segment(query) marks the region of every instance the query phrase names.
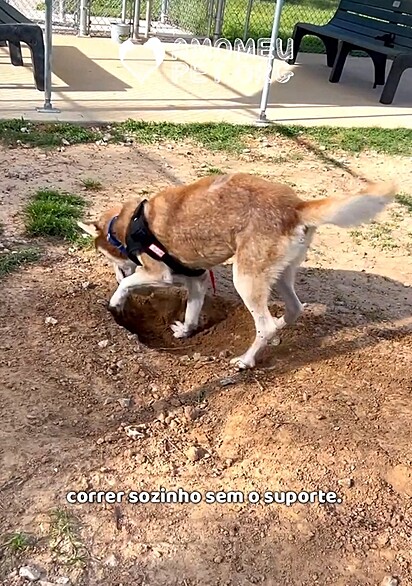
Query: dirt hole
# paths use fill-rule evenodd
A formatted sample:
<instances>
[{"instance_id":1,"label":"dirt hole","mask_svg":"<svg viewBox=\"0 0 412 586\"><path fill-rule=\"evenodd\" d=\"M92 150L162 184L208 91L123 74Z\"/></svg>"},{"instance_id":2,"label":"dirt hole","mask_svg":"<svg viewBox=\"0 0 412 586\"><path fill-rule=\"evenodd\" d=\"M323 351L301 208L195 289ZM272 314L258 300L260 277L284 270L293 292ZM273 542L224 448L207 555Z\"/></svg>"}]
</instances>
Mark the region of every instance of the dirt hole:
<instances>
[{"instance_id":1,"label":"dirt hole","mask_svg":"<svg viewBox=\"0 0 412 586\"><path fill-rule=\"evenodd\" d=\"M225 298L216 296L211 297L207 296L202 311L198 331L187 339L174 339L170 326L175 321L183 321L186 302L186 295L178 290L169 290L165 292L161 291L131 296L126 305L122 315L113 315L116 322L138 337L140 342L150 348L160 350L169 351L174 355L180 355L196 352L204 354L217 354L228 347L228 329L234 329L225 322L232 321L234 316L239 310L239 305ZM248 322L252 332L253 322L242 310L242 315Z\"/></svg>"}]
</instances>

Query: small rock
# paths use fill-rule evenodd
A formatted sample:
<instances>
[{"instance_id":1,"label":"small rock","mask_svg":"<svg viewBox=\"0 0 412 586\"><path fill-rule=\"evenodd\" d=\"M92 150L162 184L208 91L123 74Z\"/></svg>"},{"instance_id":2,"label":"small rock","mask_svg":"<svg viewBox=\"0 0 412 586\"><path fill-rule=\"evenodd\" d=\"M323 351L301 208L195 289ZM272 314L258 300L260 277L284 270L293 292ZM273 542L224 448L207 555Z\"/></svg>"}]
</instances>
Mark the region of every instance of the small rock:
<instances>
[{"instance_id":1,"label":"small rock","mask_svg":"<svg viewBox=\"0 0 412 586\"><path fill-rule=\"evenodd\" d=\"M222 563L224 559L223 556L218 555L218 556L215 557L213 561L214 561L214 563L218 564Z\"/></svg>"},{"instance_id":2,"label":"small rock","mask_svg":"<svg viewBox=\"0 0 412 586\"><path fill-rule=\"evenodd\" d=\"M106 338L105 340L101 340L98 344L99 347L102 348L106 348L108 345L109 342Z\"/></svg>"},{"instance_id":3,"label":"small rock","mask_svg":"<svg viewBox=\"0 0 412 586\"><path fill-rule=\"evenodd\" d=\"M202 357L200 353L197 352L193 354L193 359L194 361L198 361L201 360Z\"/></svg>"},{"instance_id":4,"label":"small rock","mask_svg":"<svg viewBox=\"0 0 412 586\"><path fill-rule=\"evenodd\" d=\"M165 423L166 417L165 412L161 411L157 417L157 420L163 423L164 421Z\"/></svg>"},{"instance_id":5,"label":"small rock","mask_svg":"<svg viewBox=\"0 0 412 586\"><path fill-rule=\"evenodd\" d=\"M56 579L56 583L57 585L66 586L70 586L71 582L70 578L69 578L65 576L61 576Z\"/></svg>"},{"instance_id":6,"label":"small rock","mask_svg":"<svg viewBox=\"0 0 412 586\"><path fill-rule=\"evenodd\" d=\"M106 566L115 567L118 565L118 561L115 555L114 554L110 554L106 559L104 563Z\"/></svg>"},{"instance_id":7,"label":"small rock","mask_svg":"<svg viewBox=\"0 0 412 586\"><path fill-rule=\"evenodd\" d=\"M228 377L220 380L220 385L224 387L227 386L231 385L236 383L236 379Z\"/></svg>"},{"instance_id":8,"label":"small rock","mask_svg":"<svg viewBox=\"0 0 412 586\"><path fill-rule=\"evenodd\" d=\"M56 325L58 323L57 319L54 318L50 316L48 317L46 317L45 322L46 325Z\"/></svg>"},{"instance_id":9,"label":"small rock","mask_svg":"<svg viewBox=\"0 0 412 586\"><path fill-rule=\"evenodd\" d=\"M322 420L326 419L326 416L322 414L319 414L317 417L318 420Z\"/></svg>"},{"instance_id":10,"label":"small rock","mask_svg":"<svg viewBox=\"0 0 412 586\"><path fill-rule=\"evenodd\" d=\"M139 439L144 437L145 435L145 430L146 428L144 424L140 424L142 425L130 425L125 427L125 432L127 436L132 438L133 439Z\"/></svg>"},{"instance_id":11,"label":"small rock","mask_svg":"<svg viewBox=\"0 0 412 586\"><path fill-rule=\"evenodd\" d=\"M61 140L63 146L70 146L70 142L67 139L63 138L62 141Z\"/></svg>"},{"instance_id":12,"label":"small rock","mask_svg":"<svg viewBox=\"0 0 412 586\"><path fill-rule=\"evenodd\" d=\"M185 363L189 361L190 359L191 358L187 355L184 355L180 357L180 362Z\"/></svg>"},{"instance_id":13,"label":"small rock","mask_svg":"<svg viewBox=\"0 0 412 586\"><path fill-rule=\"evenodd\" d=\"M396 577L390 576L389 575L384 577L381 583L381 586L398 586L399 582L399 581Z\"/></svg>"},{"instance_id":14,"label":"small rock","mask_svg":"<svg viewBox=\"0 0 412 586\"><path fill-rule=\"evenodd\" d=\"M82 283L82 288L86 290L87 289L90 287L90 282L88 281L86 281Z\"/></svg>"},{"instance_id":15,"label":"small rock","mask_svg":"<svg viewBox=\"0 0 412 586\"><path fill-rule=\"evenodd\" d=\"M28 580L33 582L39 580L41 575L40 571L35 567L33 566L22 566L19 571L19 576L23 578L27 578Z\"/></svg>"},{"instance_id":16,"label":"small rock","mask_svg":"<svg viewBox=\"0 0 412 586\"><path fill-rule=\"evenodd\" d=\"M104 443L104 438L98 438L96 442L99 446L100 445Z\"/></svg>"},{"instance_id":17,"label":"small rock","mask_svg":"<svg viewBox=\"0 0 412 586\"><path fill-rule=\"evenodd\" d=\"M187 420L192 421L193 421L199 417L199 411L193 407L191 406L185 406L184 409L184 414Z\"/></svg>"},{"instance_id":18,"label":"small rock","mask_svg":"<svg viewBox=\"0 0 412 586\"><path fill-rule=\"evenodd\" d=\"M191 446L193 447L188 448L185 452L186 457L192 462L195 462L201 459L203 455L203 451L199 448L195 446Z\"/></svg>"},{"instance_id":19,"label":"small rock","mask_svg":"<svg viewBox=\"0 0 412 586\"><path fill-rule=\"evenodd\" d=\"M121 407L125 408L129 408L130 407L132 402L131 398L120 398L117 400Z\"/></svg>"},{"instance_id":20,"label":"small rock","mask_svg":"<svg viewBox=\"0 0 412 586\"><path fill-rule=\"evenodd\" d=\"M342 478L344 479L339 479L338 482L339 485L342 486L350 488L352 487L354 483L352 478Z\"/></svg>"},{"instance_id":21,"label":"small rock","mask_svg":"<svg viewBox=\"0 0 412 586\"><path fill-rule=\"evenodd\" d=\"M226 358L230 356L230 351L228 350L224 350L219 353L219 358Z\"/></svg>"}]
</instances>

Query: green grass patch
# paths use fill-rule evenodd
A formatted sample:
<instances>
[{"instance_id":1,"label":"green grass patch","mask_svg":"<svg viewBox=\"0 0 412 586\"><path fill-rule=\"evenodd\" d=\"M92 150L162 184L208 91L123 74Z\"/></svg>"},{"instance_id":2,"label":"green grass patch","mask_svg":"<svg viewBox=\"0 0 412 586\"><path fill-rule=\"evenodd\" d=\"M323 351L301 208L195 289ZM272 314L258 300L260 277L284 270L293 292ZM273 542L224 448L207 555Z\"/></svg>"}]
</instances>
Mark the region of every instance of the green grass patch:
<instances>
[{"instance_id":1,"label":"green grass patch","mask_svg":"<svg viewBox=\"0 0 412 586\"><path fill-rule=\"evenodd\" d=\"M42 147L51 147L62 146L70 144L89 143L101 139L102 134L95 131L90 127L64 123L32 124L24 120L16 119L11 120L0 121L0 139L3 143L16 146L22 143L33 146Z\"/></svg>"},{"instance_id":2,"label":"green grass patch","mask_svg":"<svg viewBox=\"0 0 412 586\"><path fill-rule=\"evenodd\" d=\"M1 543L2 548L10 553L15 555L20 553L28 549L32 544L32 540L29 536L24 533L20 532L17 532L4 536L2 544Z\"/></svg>"},{"instance_id":3,"label":"green grass patch","mask_svg":"<svg viewBox=\"0 0 412 586\"><path fill-rule=\"evenodd\" d=\"M101 182L97 180L90 178L81 179L81 181L87 191L92 191L96 192L101 190L103 186Z\"/></svg>"},{"instance_id":4,"label":"green grass patch","mask_svg":"<svg viewBox=\"0 0 412 586\"><path fill-rule=\"evenodd\" d=\"M64 563L70 566L79 564L84 565L88 553L80 537L78 525L73 516L63 509L56 509L50 513L50 524L49 528L50 544L52 550L58 559L60 563Z\"/></svg>"},{"instance_id":5,"label":"green grass patch","mask_svg":"<svg viewBox=\"0 0 412 586\"><path fill-rule=\"evenodd\" d=\"M363 242L367 242L371 247L383 250L391 250L399 248L399 243L394 239L393 230L397 227L393 223L385 222L372 222L363 228L351 230L350 234L357 245L359 245Z\"/></svg>"},{"instance_id":6,"label":"green grass patch","mask_svg":"<svg viewBox=\"0 0 412 586\"><path fill-rule=\"evenodd\" d=\"M15 271L21 267L28 264L36 262L40 259L41 254L39 250L29 248L27 249L21 249L15 252L5 253L0 254L0 278Z\"/></svg>"},{"instance_id":7,"label":"green grass patch","mask_svg":"<svg viewBox=\"0 0 412 586\"><path fill-rule=\"evenodd\" d=\"M42 147L60 146L63 140L69 144L90 143L102 140L111 143L127 142L131 140L141 144L156 144L166 141L177 143L190 140L203 147L213 151L225 151L231 153L238 153L248 146L251 139L267 138L275 142L277 137L288 138L307 148L321 148L328 152L341 151L353 154L365 151L374 151L382 154L406 156L412 156L412 130L401 128L387 129L377 128L361 128L305 127L293 125L275 125L262 128L250 125L234 125L226 123L188 123L184 124L166 123L154 123L130 120L108 127L94 128L72 124L32 124L17 120L0 122L0 141L16 146L23 144Z\"/></svg>"},{"instance_id":8,"label":"green grass patch","mask_svg":"<svg viewBox=\"0 0 412 586\"><path fill-rule=\"evenodd\" d=\"M392 129L386 129L377 127L367 128L347 128L319 127L301 128L292 126L285 128L285 134L288 134L292 137L303 137L311 139L316 144L332 151L341 150L351 153L358 153L367 150L390 155L401 155L410 156L412 153L412 130L400 128Z\"/></svg>"},{"instance_id":9,"label":"green grass patch","mask_svg":"<svg viewBox=\"0 0 412 586\"><path fill-rule=\"evenodd\" d=\"M80 196L54 190L44 189L37 192L25 208L26 230L29 236L58 237L71 242L77 243L80 238L80 231L76 223L82 216L86 203L84 199Z\"/></svg>"},{"instance_id":10,"label":"green grass patch","mask_svg":"<svg viewBox=\"0 0 412 586\"><path fill-rule=\"evenodd\" d=\"M401 193L396 196L396 201L400 204L404 206L408 211L408 212L412 213L412 196L407 194Z\"/></svg>"}]
</instances>

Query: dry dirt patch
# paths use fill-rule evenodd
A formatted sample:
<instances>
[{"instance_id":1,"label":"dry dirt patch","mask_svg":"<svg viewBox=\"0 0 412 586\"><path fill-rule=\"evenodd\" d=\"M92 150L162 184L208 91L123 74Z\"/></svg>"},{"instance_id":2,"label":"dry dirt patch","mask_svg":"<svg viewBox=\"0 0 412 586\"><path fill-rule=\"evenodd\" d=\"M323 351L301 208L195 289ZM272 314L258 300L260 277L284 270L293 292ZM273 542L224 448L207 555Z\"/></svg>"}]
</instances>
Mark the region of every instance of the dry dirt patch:
<instances>
[{"instance_id":1,"label":"dry dirt patch","mask_svg":"<svg viewBox=\"0 0 412 586\"><path fill-rule=\"evenodd\" d=\"M2 281L1 331L0 525L3 534L22 532L36 537L35 544L17 556L6 547L0 559L0 579L5 586L25 583L14 573L24 564L35 563L53 584L63 575L77 585L119 586L274 585L377 585L390 574L402 585L411 585L411 451L412 265L410 251L411 215L396 203L383 216L384 232L361 230L354 234L329 228L321 230L300 273L296 290L309 308L296 325L284 333L282 346L267 351L262 367L252 373L233 374L227 356L244 350L253 335L253 323L233 292L228 266L217 271L217 295L208 294L202 330L185 342L173 340L167 325L183 311L180 293L135 296L125 315L125 329L117 324L107 310L107 302L116 284L110 268L92 252L48 243L41 262L13 273ZM20 210L34 189L53 186L78 193L86 176L102 182L103 191L87 193L91 216L118 198L127 199L140 190L153 191L169 183L191 180L211 167L224 170L247 170L294 184L301 195L308 198L357 186L350 174L282 139L273 145L256 144L239 158L209 153L191 145L153 147L79 146L46 154L36 150L3 150L0 166L5 178L2 187L3 244L12 249L25 241ZM241 504L100 504L68 505L64 497L69 490L155 491L161 488L206 491L335 490L343 500L339 506ZM361 175L402 177L402 191L412 193L412 178L409 160L366 155L347 161ZM61 530L65 512L73 519L72 535ZM53 551L50 534L60 526L61 544ZM283 306L273 292L273 313L280 314ZM69 564L78 555L81 563Z\"/></svg>"}]
</instances>

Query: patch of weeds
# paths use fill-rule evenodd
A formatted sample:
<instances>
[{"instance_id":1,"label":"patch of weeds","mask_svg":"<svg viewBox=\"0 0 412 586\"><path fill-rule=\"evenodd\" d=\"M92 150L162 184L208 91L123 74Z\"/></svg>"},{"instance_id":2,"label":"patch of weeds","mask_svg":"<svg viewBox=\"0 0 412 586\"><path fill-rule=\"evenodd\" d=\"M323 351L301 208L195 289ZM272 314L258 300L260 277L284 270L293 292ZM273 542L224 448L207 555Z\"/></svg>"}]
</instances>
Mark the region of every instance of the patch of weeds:
<instances>
[{"instance_id":1,"label":"patch of weeds","mask_svg":"<svg viewBox=\"0 0 412 586\"><path fill-rule=\"evenodd\" d=\"M56 509L50 513L50 525L49 532L51 549L60 560L68 565L84 564L87 556L87 551L85 546L79 536L79 528L73 517L64 509Z\"/></svg>"},{"instance_id":2,"label":"patch of weeds","mask_svg":"<svg viewBox=\"0 0 412 586\"><path fill-rule=\"evenodd\" d=\"M203 167L199 173L199 175L203 176L214 175L219 175L223 174L223 172L220 168L216 167L205 167L204 169Z\"/></svg>"},{"instance_id":3,"label":"patch of weeds","mask_svg":"<svg viewBox=\"0 0 412 586\"><path fill-rule=\"evenodd\" d=\"M74 243L77 249L90 250L94 249L95 248L94 243L95 242L93 237L87 234L79 234L78 237Z\"/></svg>"},{"instance_id":4,"label":"patch of weeds","mask_svg":"<svg viewBox=\"0 0 412 586\"><path fill-rule=\"evenodd\" d=\"M76 222L80 219L86 205L85 200L80 196L54 190L44 189L37 192L25 208L26 229L27 233L32 236L53 237L59 237L72 242L77 242L80 236L80 232Z\"/></svg>"},{"instance_id":5,"label":"patch of weeds","mask_svg":"<svg viewBox=\"0 0 412 586\"><path fill-rule=\"evenodd\" d=\"M358 245L360 245L363 237L363 233L362 230L359 229L349 230L349 235L353 238L354 242Z\"/></svg>"},{"instance_id":6,"label":"patch of weeds","mask_svg":"<svg viewBox=\"0 0 412 586\"><path fill-rule=\"evenodd\" d=\"M0 254L0 277L4 276L11 273L21 267L28 264L33 263L39 260L41 255L40 251L36 249L32 249L21 249L15 252L5 253Z\"/></svg>"},{"instance_id":7,"label":"patch of weeds","mask_svg":"<svg viewBox=\"0 0 412 586\"><path fill-rule=\"evenodd\" d=\"M408 211L408 212L412 213L412 196L408 194L402 193L401 193L396 196L396 201L400 204L404 206Z\"/></svg>"},{"instance_id":8,"label":"patch of weeds","mask_svg":"<svg viewBox=\"0 0 412 586\"><path fill-rule=\"evenodd\" d=\"M277 164L287 163L293 157L288 157L281 155L275 155L277 156L272 156L270 159L272 163Z\"/></svg>"},{"instance_id":9,"label":"patch of weeds","mask_svg":"<svg viewBox=\"0 0 412 586\"><path fill-rule=\"evenodd\" d=\"M390 250L398 248L400 247L393 238L393 232L394 225L387 222L372 222L362 230L352 230L350 233L357 244L361 244L361 240L366 241L373 247L382 250Z\"/></svg>"},{"instance_id":10,"label":"patch of weeds","mask_svg":"<svg viewBox=\"0 0 412 586\"><path fill-rule=\"evenodd\" d=\"M234 125L226 123L187 123L183 124L167 123L154 123L139 121L129 120L112 127L112 134L122 140L126 137L132 138L138 142L152 144L162 140L167 140L176 142L180 142L184 140L191 139L206 148L217 151L239 152L246 147L245 139L254 135L259 135L253 127L241 125Z\"/></svg>"},{"instance_id":11,"label":"patch of weeds","mask_svg":"<svg viewBox=\"0 0 412 586\"><path fill-rule=\"evenodd\" d=\"M102 138L102 133L91 128L84 126L67 123L41 123L37 124L31 123L22 119L14 119L0 122L0 140L4 143L10 145L18 145L22 143L30 145L34 147L53 147L72 144L87 143L94 142Z\"/></svg>"},{"instance_id":12,"label":"patch of weeds","mask_svg":"<svg viewBox=\"0 0 412 586\"><path fill-rule=\"evenodd\" d=\"M352 153L358 153L364 151L373 151L384 154L410 156L412 153L412 130L404 128L388 129L376 127L368 128L356 128L314 127L302 128L290 126L284 128L284 135L297 138L300 135L312 139L319 145L324 147L328 150L341 150Z\"/></svg>"},{"instance_id":13,"label":"patch of weeds","mask_svg":"<svg viewBox=\"0 0 412 586\"><path fill-rule=\"evenodd\" d=\"M101 182L97 180L90 178L81 179L81 181L87 191L92 191L96 192L101 190L103 186Z\"/></svg>"},{"instance_id":14,"label":"patch of weeds","mask_svg":"<svg viewBox=\"0 0 412 586\"><path fill-rule=\"evenodd\" d=\"M373 128L306 127L291 125L275 125L264 128L246 125L238 125L226 123L159 123L131 120L99 128L68 123L31 123L22 119L0 121L0 141L12 145L26 144L41 147L50 147L102 141L114 143L132 141L148 144L155 144L162 140L180 142L189 139L210 150L239 153L246 147L249 139L264 137L273 141L279 136L302 143L306 140L325 150L341 150L351 153L357 153L367 150L391 155L412 156L412 130L404 128L385 129L377 127Z\"/></svg>"},{"instance_id":15,"label":"patch of weeds","mask_svg":"<svg viewBox=\"0 0 412 586\"><path fill-rule=\"evenodd\" d=\"M32 544L33 540L26 534L22 532L16 532L5 536L1 546L7 551L11 554L16 555L28 549Z\"/></svg>"}]
</instances>

